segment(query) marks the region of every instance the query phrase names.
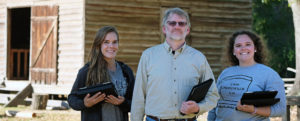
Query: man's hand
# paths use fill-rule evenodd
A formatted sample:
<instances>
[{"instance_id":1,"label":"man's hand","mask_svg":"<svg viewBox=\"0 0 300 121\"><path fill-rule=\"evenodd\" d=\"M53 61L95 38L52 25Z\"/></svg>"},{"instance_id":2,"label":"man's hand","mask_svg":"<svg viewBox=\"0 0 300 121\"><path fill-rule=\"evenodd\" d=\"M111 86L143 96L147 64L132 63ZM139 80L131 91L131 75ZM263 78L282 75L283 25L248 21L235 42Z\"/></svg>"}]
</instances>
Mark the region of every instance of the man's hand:
<instances>
[{"instance_id":1,"label":"man's hand","mask_svg":"<svg viewBox=\"0 0 300 121\"><path fill-rule=\"evenodd\" d=\"M105 93L101 94L101 92L99 92L94 95L90 97L90 94L87 94L84 98L84 105L87 107L91 107L96 104L104 100L105 96L106 96Z\"/></svg>"},{"instance_id":2,"label":"man's hand","mask_svg":"<svg viewBox=\"0 0 300 121\"><path fill-rule=\"evenodd\" d=\"M125 99L125 98L121 96L118 96L118 98L112 95L110 95L105 98L105 102L111 103L111 104L115 105L119 105L123 103Z\"/></svg>"},{"instance_id":3,"label":"man's hand","mask_svg":"<svg viewBox=\"0 0 300 121\"><path fill-rule=\"evenodd\" d=\"M199 112L200 109L198 105L195 101L186 101L188 102L183 102L181 107L180 112L184 113L185 114L193 114Z\"/></svg>"}]
</instances>

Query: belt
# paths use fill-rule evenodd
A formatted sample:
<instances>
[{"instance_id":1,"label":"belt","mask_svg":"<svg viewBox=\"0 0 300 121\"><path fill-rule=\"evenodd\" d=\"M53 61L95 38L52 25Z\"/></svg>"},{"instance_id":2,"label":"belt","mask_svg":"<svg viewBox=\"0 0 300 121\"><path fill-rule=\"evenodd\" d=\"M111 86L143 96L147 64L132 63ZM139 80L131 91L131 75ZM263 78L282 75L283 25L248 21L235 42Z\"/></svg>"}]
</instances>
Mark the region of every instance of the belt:
<instances>
[{"instance_id":1,"label":"belt","mask_svg":"<svg viewBox=\"0 0 300 121\"><path fill-rule=\"evenodd\" d=\"M160 119L157 117L149 115L146 116L156 121L195 121L196 119L196 117L183 119Z\"/></svg>"}]
</instances>

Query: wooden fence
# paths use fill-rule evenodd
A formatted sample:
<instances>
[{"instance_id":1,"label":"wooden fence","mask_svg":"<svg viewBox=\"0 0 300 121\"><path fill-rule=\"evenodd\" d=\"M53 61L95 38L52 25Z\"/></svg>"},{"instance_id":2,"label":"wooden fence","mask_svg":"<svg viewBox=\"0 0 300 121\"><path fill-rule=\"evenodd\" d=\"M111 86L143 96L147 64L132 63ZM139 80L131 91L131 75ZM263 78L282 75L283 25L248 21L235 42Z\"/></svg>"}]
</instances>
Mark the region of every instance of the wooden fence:
<instances>
[{"instance_id":1,"label":"wooden fence","mask_svg":"<svg viewBox=\"0 0 300 121\"><path fill-rule=\"evenodd\" d=\"M290 121L291 119L291 115L290 108L291 106L295 106L296 104L297 108L297 113L295 118L297 119L295 120L300 120L300 96L288 96L286 97L287 101L287 111L285 115L282 119L282 121Z\"/></svg>"}]
</instances>

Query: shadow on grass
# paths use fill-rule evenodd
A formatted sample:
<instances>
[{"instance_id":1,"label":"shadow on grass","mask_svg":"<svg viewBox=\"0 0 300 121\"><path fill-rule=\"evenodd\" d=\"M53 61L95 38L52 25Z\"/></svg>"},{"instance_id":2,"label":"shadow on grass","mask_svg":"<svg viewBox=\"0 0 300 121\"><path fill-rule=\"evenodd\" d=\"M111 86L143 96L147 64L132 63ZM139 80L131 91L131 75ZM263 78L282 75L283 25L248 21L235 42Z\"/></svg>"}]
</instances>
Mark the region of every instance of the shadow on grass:
<instances>
[{"instance_id":1,"label":"shadow on grass","mask_svg":"<svg viewBox=\"0 0 300 121\"><path fill-rule=\"evenodd\" d=\"M0 118L4 118L8 116L1 114L0 113Z\"/></svg>"}]
</instances>

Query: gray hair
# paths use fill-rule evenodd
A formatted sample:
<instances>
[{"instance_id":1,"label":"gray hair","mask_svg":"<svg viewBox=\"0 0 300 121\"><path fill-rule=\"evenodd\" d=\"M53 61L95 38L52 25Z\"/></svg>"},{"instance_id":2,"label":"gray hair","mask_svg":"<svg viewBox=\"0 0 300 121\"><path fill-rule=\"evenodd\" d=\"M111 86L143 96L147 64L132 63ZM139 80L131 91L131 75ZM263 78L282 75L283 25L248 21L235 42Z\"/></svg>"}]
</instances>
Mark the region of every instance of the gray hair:
<instances>
[{"instance_id":1,"label":"gray hair","mask_svg":"<svg viewBox=\"0 0 300 121\"><path fill-rule=\"evenodd\" d=\"M186 19L187 25L190 27L191 26L189 17L187 13L188 12L186 12L180 8L171 8L166 10L164 15L163 18L162 26L166 25L168 17L172 14L176 14L182 17L185 17Z\"/></svg>"}]
</instances>

